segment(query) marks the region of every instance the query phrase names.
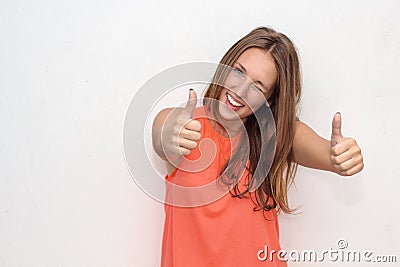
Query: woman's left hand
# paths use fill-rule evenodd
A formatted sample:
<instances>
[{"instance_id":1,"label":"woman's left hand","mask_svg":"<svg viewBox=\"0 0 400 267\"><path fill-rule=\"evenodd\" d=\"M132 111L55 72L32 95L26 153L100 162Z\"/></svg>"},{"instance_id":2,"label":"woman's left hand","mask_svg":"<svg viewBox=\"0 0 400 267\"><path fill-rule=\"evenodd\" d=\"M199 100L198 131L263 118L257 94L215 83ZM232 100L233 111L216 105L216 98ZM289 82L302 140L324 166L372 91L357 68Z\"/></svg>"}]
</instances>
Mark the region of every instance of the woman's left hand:
<instances>
[{"instance_id":1,"label":"woman's left hand","mask_svg":"<svg viewBox=\"0 0 400 267\"><path fill-rule=\"evenodd\" d=\"M355 174L361 171L364 166L362 153L360 148L354 138L343 137L341 130L341 113L336 113L333 119L332 124L331 147L331 159L332 163L336 170L339 175L346 176L350 176Z\"/></svg>"}]
</instances>

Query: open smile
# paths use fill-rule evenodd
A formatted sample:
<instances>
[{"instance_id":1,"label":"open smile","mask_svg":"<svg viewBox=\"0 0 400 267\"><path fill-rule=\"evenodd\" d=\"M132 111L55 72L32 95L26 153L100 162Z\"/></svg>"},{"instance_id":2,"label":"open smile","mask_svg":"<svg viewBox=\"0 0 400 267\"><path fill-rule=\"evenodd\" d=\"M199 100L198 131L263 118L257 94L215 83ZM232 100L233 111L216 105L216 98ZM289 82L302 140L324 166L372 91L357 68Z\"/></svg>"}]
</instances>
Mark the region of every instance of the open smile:
<instances>
[{"instance_id":1,"label":"open smile","mask_svg":"<svg viewBox=\"0 0 400 267\"><path fill-rule=\"evenodd\" d=\"M245 105L240 103L240 102L228 93L226 93L226 105L230 107L231 109L235 111L241 108L242 107L246 106Z\"/></svg>"}]
</instances>

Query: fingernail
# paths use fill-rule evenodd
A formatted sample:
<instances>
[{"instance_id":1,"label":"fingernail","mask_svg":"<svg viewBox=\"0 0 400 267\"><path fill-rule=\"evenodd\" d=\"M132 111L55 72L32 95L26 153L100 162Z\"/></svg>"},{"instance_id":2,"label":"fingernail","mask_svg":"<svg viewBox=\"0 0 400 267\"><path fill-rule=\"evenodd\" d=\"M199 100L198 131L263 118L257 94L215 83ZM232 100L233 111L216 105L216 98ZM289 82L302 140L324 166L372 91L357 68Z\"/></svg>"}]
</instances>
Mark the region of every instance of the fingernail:
<instances>
[{"instance_id":1,"label":"fingernail","mask_svg":"<svg viewBox=\"0 0 400 267\"><path fill-rule=\"evenodd\" d=\"M335 112L340 115L342 114L339 112Z\"/></svg>"},{"instance_id":2,"label":"fingernail","mask_svg":"<svg viewBox=\"0 0 400 267\"><path fill-rule=\"evenodd\" d=\"M194 89L190 88L190 91L194 91Z\"/></svg>"}]
</instances>

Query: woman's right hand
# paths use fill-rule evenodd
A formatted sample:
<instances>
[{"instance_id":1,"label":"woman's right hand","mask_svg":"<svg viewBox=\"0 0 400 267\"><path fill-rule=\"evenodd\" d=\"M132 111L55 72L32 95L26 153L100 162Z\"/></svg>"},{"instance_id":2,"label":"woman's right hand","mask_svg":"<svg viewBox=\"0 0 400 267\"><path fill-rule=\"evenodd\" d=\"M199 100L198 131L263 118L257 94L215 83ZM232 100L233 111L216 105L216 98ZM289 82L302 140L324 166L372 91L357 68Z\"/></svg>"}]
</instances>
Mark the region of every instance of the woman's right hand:
<instances>
[{"instance_id":1,"label":"woman's right hand","mask_svg":"<svg viewBox=\"0 0 400 267\"><path fill-rule=\"evenodd\" d=\"M172 162L176 163L176 157L182 158L181 156L190 154L192 150L196 148L201 136L200 132L201 128L200 122L192 119L193 117L193 113L196 107L197 99L196 92L192 89L189 90L189 98L184 108L175 108L161 111L157 116L153 124L153 145L158 155L168 162L172 163Z\"/></svg>"}]
</instances>

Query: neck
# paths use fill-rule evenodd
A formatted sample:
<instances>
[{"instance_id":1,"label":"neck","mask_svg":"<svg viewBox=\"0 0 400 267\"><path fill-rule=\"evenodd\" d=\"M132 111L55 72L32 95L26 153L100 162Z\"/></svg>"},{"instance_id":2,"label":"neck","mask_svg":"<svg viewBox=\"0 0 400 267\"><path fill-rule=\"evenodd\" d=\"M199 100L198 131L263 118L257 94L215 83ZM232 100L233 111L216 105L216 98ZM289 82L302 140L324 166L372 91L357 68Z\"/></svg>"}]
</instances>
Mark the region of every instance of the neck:
<instances>
[{"instance_id":1,"label":"neck","mask_svg":"<svg viewBox=\"0 0 400 267\"><path fill-rule=\"evenodd\" d=\"M213 108L214 109L211 104L210 106L206 107L206 113L209 120L214 129L223 136L226 137L232 138L240 134L241 134L244 129L244 122L245 124L247 118L241 119L238 118L233 120L227 120L223 118L221 118L220 114L217 112L213 112Z\"/></svg>"},{"instance_id":2,"label":"neck","mask_svg":"<svg viewBox=\"0 0 400 267\"><path fill-rule=\"evenodd\" d=\"M236 136L242 132L244 127L243 125L245 122L245 120L238 120L226 121L222 119L217 117L216 119L210 119L211 124L217 132L221 134L222 136L232 138Z\"/></svg>"}]
</instances>

